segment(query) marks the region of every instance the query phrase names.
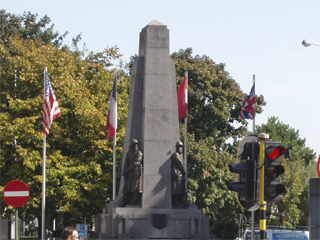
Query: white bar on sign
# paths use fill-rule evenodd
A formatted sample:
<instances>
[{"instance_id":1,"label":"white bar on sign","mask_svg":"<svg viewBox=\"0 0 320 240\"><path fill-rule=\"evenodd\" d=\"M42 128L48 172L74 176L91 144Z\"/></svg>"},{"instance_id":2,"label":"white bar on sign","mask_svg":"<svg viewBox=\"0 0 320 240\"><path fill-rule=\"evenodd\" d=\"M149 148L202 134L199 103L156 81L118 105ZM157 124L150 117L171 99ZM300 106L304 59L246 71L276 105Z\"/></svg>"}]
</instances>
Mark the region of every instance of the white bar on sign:
<instances>
[{"instance_id":1,"label":"white bar on sign","mask_svg":"<svg viewBox=\"0 0 320 240\"><path fill-rule=\"evenodd\" d=\"M4 194L5 197L22 197L29 196L29 192L27 191L5 191Z\"/></svg>"}]
</instances>

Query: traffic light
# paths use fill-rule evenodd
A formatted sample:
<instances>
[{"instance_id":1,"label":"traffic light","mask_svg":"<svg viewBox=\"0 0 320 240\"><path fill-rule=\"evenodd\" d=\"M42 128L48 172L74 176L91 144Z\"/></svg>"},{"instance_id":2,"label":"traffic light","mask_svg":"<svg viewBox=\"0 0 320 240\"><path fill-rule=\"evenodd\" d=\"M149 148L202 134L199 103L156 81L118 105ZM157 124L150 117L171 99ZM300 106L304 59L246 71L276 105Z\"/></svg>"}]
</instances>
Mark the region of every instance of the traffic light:
<instances>
[{"instance_id":1,"label":"traffic light","mask_svg":"<svg viewBox=\"0 0 320 240\"><path fill-rule=\"evenodd\" d=\"M264 196L266 202L272 202L280 200L280 194L286 192L286 189L284 185L280 183L280 175L284 173L285 171L284 167L281 164L281 156L285 155L285 150L283 146L278 142L266 141L265 144L265 159L264 163L265 167L265 179Z\"/></svg>"},{"instance_id":2,"label":"traffic light","mask_svg":"<svg viewBox=\"0 0 320 240\"><path fill-rule=\"evenodd\" d=\"M245 208L249 210L255 210L260 206L256 204L258 204L259 200L259 154L259 144L258 139L255 135L251 135L244 138L241 143L239 149L239 154L238 163L233 163L229 164L229 171L239 174L236 182L231 182L229 185L229 189L238 193L238 199L240 204Z\"/></svg>"}]
</instances>

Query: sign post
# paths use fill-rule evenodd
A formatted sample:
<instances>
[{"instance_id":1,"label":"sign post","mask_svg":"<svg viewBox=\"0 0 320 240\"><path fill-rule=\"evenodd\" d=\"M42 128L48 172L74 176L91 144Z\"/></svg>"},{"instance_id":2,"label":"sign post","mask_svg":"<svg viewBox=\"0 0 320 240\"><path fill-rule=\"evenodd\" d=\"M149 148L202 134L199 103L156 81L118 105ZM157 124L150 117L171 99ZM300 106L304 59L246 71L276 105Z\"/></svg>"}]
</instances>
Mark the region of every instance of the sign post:
<instances>
[{"instance_id":1,"label":"sign post","mask_svg":"<svg viewBox=\"0 0 320 240\"><path fill-rule=\"evenodd\" d=\"M18 214L18 210L17 208L22 206L26 204L28 202L30 195L30 191L28 185L23 182L19 180L13 180L6 185L3 192L3 197L7 204L12 206L15 207L15 239L17 240L19 239L18 232L19 234L18 227L19 223Z\"/></svg>"},{"instance_id":2,"label":"sign post","mask_svg":"<svg viewBox=\"0 0 320 240\"><path fill-rule=\"evenodd\" d=\"M19 209L15 208L15 240L19 240L19 223L18 210Z\"/></svg>"}]
</instances>

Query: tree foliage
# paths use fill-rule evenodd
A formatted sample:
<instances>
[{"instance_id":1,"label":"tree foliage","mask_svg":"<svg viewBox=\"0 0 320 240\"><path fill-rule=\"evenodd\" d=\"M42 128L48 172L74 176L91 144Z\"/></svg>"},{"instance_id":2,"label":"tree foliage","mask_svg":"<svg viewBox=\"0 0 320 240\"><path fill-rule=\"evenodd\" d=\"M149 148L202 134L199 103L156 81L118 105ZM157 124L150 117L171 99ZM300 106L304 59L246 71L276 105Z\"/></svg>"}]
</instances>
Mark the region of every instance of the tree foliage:
<instances>
[{"instance_id":1,"label":"tree foliage","mask_svg":"<svg viewBox=\"0 0 320 240\"><path fill-rule=\"evenodd\" d=\"M301 156L306 166L316 159L316 155L314 151L305 145L306 139L300 138L299 134L299 130L296 130L285 124L281 122L278 118L273 116L269 118L267 123L256 127L257 133L268 133L271 140L281 142L286 149L286 153L284 157L289 158L291 150L297 149L301 152Z\"/></svg>"},{"instance_id":2,"label":"tree foliage","mask_svg":"<svg viewBox=\"0 0 320 240\"><path fill-rule=\"evenodd\" d=\"M60 36L58 32L54 32L53 28L54 26L53 24L49 27L46 26L51 22L50 18L46 15L38 21L37 20L38 15L29 12L23 14L23 16L7 13L3 8L0 12L0 30L1 28L0 37L0 43L5 45L9 43L11 37L15 37L23 39L30 39L37 43L40 45L44 44L46 45L50 44L54 44L54 46L61 46L64 38L67 34L67 32Z\"/></svg>"},{"instance_id":3,"label":"tree foliage","mask_svg":"<svg viewBox=\"0 0 320 240\"><path fill-rule=\"evenodd\" d=\"M282 163L285 169L285 173L281 177L282 184L284 184L287 189L287 193L283 195L281 201L276 203L272 203L272 210L271 215L274 217L270 219L271 223L278 225L280 224L280 215L283 215L283 223L285 226L292 227L300 225L303 226L308 226L308 198L309 178L316 178L316 155L313 150L305 146L305 139L300 138L299 131L292 128L290 126L283 123L276 117L269 118L267 123L257 127L257 132L260 133L264 132L269 134L270 140L280 142L285 147L286 151L285 157L283 159Z\"/></svg>"},{"instance_id":4,"label":"tree foliage","mask_svg":"<svg viewBox=\"0 0 320 240\"><path fill-rule=\"evenodd\" d=\"M92 222L94 214L100 213L105 204L111 199L112 187L112 143L106 141L106 125L109 102L114 79L112 65L113 60L121 57L117 48L109 48L100 53L90 53L85 57L80 51L72 52L66 46L59 48L56 42L58 35L51 32L52 28L44 27L51 21L46 17L36 23L36 16L29 13L19 17L1 11L1 17L2 29L6 29L9 35L2 35L0 47L1 75L1 115L0 119L1 137L1 190L11 180L20 179L29 185L31 194L30 199L23 209L30 217L39 217L41 213L42 165L43 140L42 125L43 93L43 79L44 67L48 66L48 71L61 111L61 116L54 121L46 142L47 167L46 208L48 220L59 210L64 217L64 225L82 221ZM118 136L122 145L124 135L128 96L129 79L121 69L118 73L118 87L120 118ZM5 211L5 205L2 198L1 213ZM121 156L122 148L118 147L118 156ZM13 209L9 208L5 213L9 214Z\"/></svg>"},{"instance_id":5,"label":"tree foliage","mask_svg":"<svg viewBox=\"0 0 320 240\"><path fill-rule=\"evenodd\" d=\"M210 137L214 137L215 145L221 150L235 154L237 150L237 144L239 137L245 136L247 132L246 126L248 122L238 119L245 95L236 82L225 69L225 64L222 63L218 64L205 55L201 56L192 56L193 51L190 47L186 49L175 52L171 55L175 62L177 79L177 86L180 86L183 79L185 71L188 71L188 126L188 132L194 134L196 141ZM266 105L263 95L260 95L256 104L257 114L262 113L262 106Z\"/></svg>"},{"instance_id":6,"label":"tree foliage","mask_svg":"<svg viewBox=\"0 0 320 240\"><path fill-rule=\"evenodd\" d=\"M298 150L292 150L290 153L289 158L284 158L282 162L286 172L282 175L281 182L285 185L287 189L287 193L283 194L280 202L272 203L272 210L270 214L273 216L270 220L270 224L274 224L278 225L282 224L287 227L304 226L309 226L309 207L308 203L309 181L310 178L317 178L316 162L314 161L307 165L305 165L303 157L303 152ZM280 216L284 217L283 218L282 223L280 220Z\"/></svg>"},{"instance_id":7,"label":"tree foliage","mask_svg":"<svg viewBox=\"0 0 320 240\"><path fill-rule=\"evenodd\" d=\"M193 135L189 135L188 154L188 181L189 199L199 207L205 215L210 216L211 232L215 234L218 238L224 238L224 233L223 229L229 224L240 211L240 207L237 203L236 196L234 192L228 190L228 183L235 180L235 175L228 170L228 166L230 163L235 161L233 155L223 151L219 151L215 145L215 141L213 137L206 138L196 142Z\"/></svg>"},{"instance_id":8,"label":"tree foliage","mask_svg":"<svg viewBox=\"0 0 320 240\"><path fill-rule=\"evenodd\" d=\"M229 163L237 161L238 138L246 135L247 131L243 125L237 124L240 120L238 118L245 94L241 90L239 86L226 70L224 64L217 64L207 56L192 56L192 49L188 48L171 54L176 64L177 87L179 87L184 77L185 71L188 71L188 161L188 187L190 200L195 203L202 209L204 214L210 216L211 222L211 232L215 234L218 238L230 238L230 232L223 230L234 224L233 220L241 211L236 199L236 194L228 189L228 183L235 180L236 175L230 172L228 168ZM184 126L182 123L180 126L182 133L184 130ZM260 105L264 105L264 101L260 100Z\"/></svg>"},{"instance_id":9,"label":"tree foliage","mask_svg":"<svg viewBox=\"0 0 320 240\"><path fill-rule=\"evenodd\" d=\"M244 95L240 89L239 85L229 75L225 68L225 64L216 64L213 60L206 56L192 56L192 49L189 48L172 54L174 61L175 59L177 76L179 79L177 84L179 87L184 77L184 72L188 71L189 80L188 83L188 106L189 104L188 119L189 125L188 132L194 134L196 141L210 137L214 137L217 146L222 149L226 148L225 143L226 139L241 136L245 133L245 129L242 127L237 128L232 125L237 121Z\"/></svg>"}]
</instances>

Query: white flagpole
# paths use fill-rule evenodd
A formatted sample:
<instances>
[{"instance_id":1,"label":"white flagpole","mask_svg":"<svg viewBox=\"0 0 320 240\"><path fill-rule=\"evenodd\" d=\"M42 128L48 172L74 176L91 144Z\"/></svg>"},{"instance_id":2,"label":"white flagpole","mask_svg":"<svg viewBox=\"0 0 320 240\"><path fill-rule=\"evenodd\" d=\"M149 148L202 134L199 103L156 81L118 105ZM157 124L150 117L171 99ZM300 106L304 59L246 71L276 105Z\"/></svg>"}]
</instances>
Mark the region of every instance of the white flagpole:
<instances>
[{"instance_id":1,"label":"white flagpole","mask_svg":"<svg viewBox=\"0 0 320 240\"><path fill-rule=\"evenodd\" d=\"M253 134L255 134L255 119L256 113L253 118L252 124L253 126ZM253 74L253 84L255 87L255 74Z\"/></svg>"},{"instance_id":2,"label":"white flagpole","mask_svg":"<svg viewBox=\"0 0 320 240\"><path fill-rule=\"evenodd\" d=\"M115 199L116 195L116 131L115 129L115 133L113 137L113 200Z\"/></svg>"},{"instance_id":3,"label":"white flagpole","mask_svg":"<svg viewBox=\"0 0 320 240\"><path fill-rule=\"evenodd\" d=\"M185 164L186 180L186 191L187 189L187 134L188 118L188 110L187 113L187 117L186 117L184 122L185 124L184 144L184 152ZM187 78L187 93L188 91L188 70L187 72L186 70L185 75Z\"/></svg>"},{"instance_id":4,"label":"white flagpole","mask_svg":"<svg viewBox=\"0 0 320 240\"><path fill-rule=\"evenodd\" d=\"M185 128L184 143L184 149L185 163L186 179L186 191L187 189L187 126L188 118L186 118L185 121Z\"/></svg>"},{"instance_id":5,"label":"white flagpole","mask_svg":"<svg viewBox=\"0 0 320 240\"><path fill-rule=\"evenodd\" d=\"M46 134L43 133L44 136L43 141L43 168L42 175L43 179L42 184L42 212L41 237L42 240L45 240L45 206L46 188ZM45 67L44 76L44 102L45 100L45 95L46 83L45 74L47 70L47 67Z\"/></svg>"},{"instance_id":6,"label":"white flagpole","mask_svg":"<svg viewBox=\"0 0 320 240\"><path fill-rule=\"evenodd\" d=\"M115 132L113 138L113 200L115 199L116 195L116 138L117 126L115 126ZM116 69L114 69L115 73L115 80L117 77L116 73L117 75ZM116 114L116 118L118 117L117 115L119 114ZM117 89L116 91L116 96L117 94ZM117 109L117 105L116 103L116 107Z\"/></svg>"},{"instance_id":7,"label":"white flagpole","mask_svg":"<svg viewBox=\"0 0 320 240\"><path fill-rule=\"evenodd\" d=\"M254 229L255 215L255 211L252 211L251 214L251 239L254 239ZM253 121L252 120L253 130L253 134L255 134L255 118L256 114L254 114ZM253 84L255 88L255 74L253 74ZM255 95L255 90L254 93Z\"/></svg>"},{"instance_id":8,"label":"white flagpole","mask_svg":"<svg viewBox=\"0 0 320 240\"><path fill-rule=\"evenodd\" d=\"M19 240L19 221L18 208L15 208L15 239L18 239ZM15 94L14 94L15 96L14 98L16 101L17 97L17 88L18 74L17 70L15 70L14 87ZM17 141L15 138L14 143L15 148L17 145ZM16 158L15 159L16 161Z\"/></svg>"}]
</instances>

